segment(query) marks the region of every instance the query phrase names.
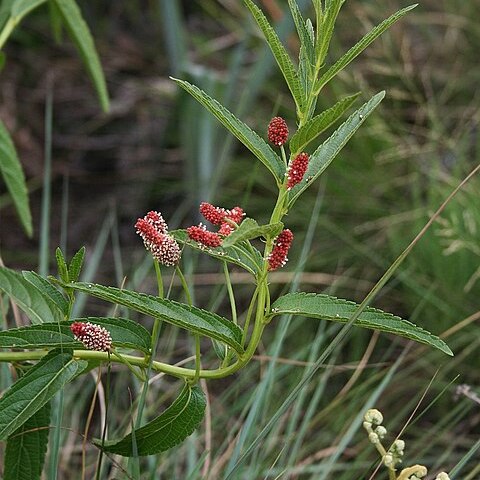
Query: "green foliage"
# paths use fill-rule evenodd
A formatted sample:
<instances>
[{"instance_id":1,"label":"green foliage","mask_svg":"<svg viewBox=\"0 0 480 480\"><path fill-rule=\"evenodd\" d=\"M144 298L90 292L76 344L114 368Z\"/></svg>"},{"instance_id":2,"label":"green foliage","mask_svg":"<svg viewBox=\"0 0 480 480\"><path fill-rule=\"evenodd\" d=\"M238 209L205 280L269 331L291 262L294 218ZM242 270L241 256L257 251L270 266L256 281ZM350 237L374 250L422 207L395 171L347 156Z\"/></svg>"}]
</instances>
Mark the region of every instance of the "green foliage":
<instances>
[{"instance_id":1,"label":"green foliage","mask_svg":"<svg viewBox=\"0 0 480 480\"><path fill-rule=\"evenodd\" d=\"M353 60L378 37L387 30L387 29L411 10L417 6L417 4L415 4L400 10L378 25L367 34L356 44L349 50L332 66L319 78L315 86L316 92L318 94L322 88Z\"/></svg>"},{"instance_id":2,"label":"green foliage","mask_svg":"<svg viewBox=\"0 0 480 480\"><path fill-rule=\"evenodd\" d=\"M249 127L235 116L217 101L194 85L182 80L172 78L175 82L191 95L208 110L240 141L267 167L274 176L277 182L281 182L285 171L285 167L280 158L264 140Z\"/></svg>"},{"instance_id":3,"label":"green foliage","mask_svg":"<svg viewBox=\"0 0 480 480\"><path fill-rule=\"evenodd\" d=\"M47 450L48 439L50 427L50 414L51 406L49 401L34 414L22 425L8 437L5 451L4 472L3 480L38 480L40 479Z\"/></svg>"},{"instance_id":4,"label":"green foliage","mask_svg":"<svg viewBox=\"0 0 480 480\"><path fill-rule=\"evenodd\" d=\"M196 334L204 335L223 342L230 346L240 354L243 350L240 344L241 332L237 325L220 316L193 306L129 290L95 284L78 282L79 283L69 283L66 287L79 291L128 308L153 317L160 319Z\"/></svg>"},{"instance_id":5,"label":"green foliage","mask_svg":"<svg viewBox=\"0 0 480 480\"><path fill-rule=\"evenodd\" d=\"M318 147L310 157L307 171L302 181L291 189L289 197L289 206L291 207L299 197L325 170L336 157L341 150L347 143L353 135L378 105L385 96L385 92L379 92L374 96L359 109L352 114L323 144Z\"/></svg>"},{"instance_id":6,"label":"green foliage","mask_svg":"<svg viewBox=\"0 0 480 480\"><path fill-rule=\"evenodd\" d=\"M295 67L286 50L274 30L261 10L255 4L252 0L243 0L262 31L274 57L283 75L296 104L299 112L303 111L305 100L305 95Z\"/></svg>"},{"instance_id":7,"label":"green foliage","mask_svg":"<svg viewBox=\"0 0 480 480\"><path fill-rule=\"evenodd\" d=\"M298 315L343 323L347 323L360 306L352 302L327 295L301 292L302 293L291 293L281 297L272 304L272 316L284 314ZM449 355L453 355L452 351L441 339L427 331L399 317L368 306L353 323L357 326L394 334L434 347Z\"/></svg>"},{"instance_id":8,"label":"green foliage","mask_svg":"<svg viewBox=\"0 0 480 480\"><path fill-rule=\"evenodd\" d=\"M86 367L86 361L73 359L71 352L58 350L54 350L43 358L3 394L0 400L0 440L4 440L19 428L33 415L38 411L61 389Z\"/></svg>"},{"instance_id":9,"label":"green foliage","mask_svg":"<svg viewBox=\"0 0 480 480\"><path fill-rule=\"evenodd\" d=\"M225 249L239 243L261 237L275 237L283 230L283 222L278 222L273 224L263 225L260 226L254 219L249 218L245 218L239 226L226 238L222 244Z\"/></svg>"},{"instance_id":10,"label":"green foliage","mask_svg":"<svg viewBox=\"0 0 480 480\"><path fill-rule=\"evenodd\" d=\"M294 155L304 150L307 145L318 137L323 132L336 122L353 104L360 94L361 93L356 93L356 94L343 98L334 105L320 114L312 118L301 127L297 131L291 138L289 142L289 148Z\"/></svg>"},{"instance_id":11,"label":"green foliage","mask_svg":"<svg viewBox=\"0 0 480 480\"><path fill-rule=\"evenodd\" d=\"M179 396L162 414L142 427L129 434L120 440L111 440L102 444L101 440L94 440L95 444L107 452L125 456L136 456L135 451L138 456L154 455L174 447L191 435L203 419L206 403L205 395L198 386L192 386L186 383Z\"/></svg>"},{"instance_id":12,"label":"green foliage","mask_svg":"<svg viewBox=\"0 0 480 480\"><path fill-rule=\"evenodd\" d=\"M33 230L31 214L29 205L27 188L24 174L17 156L15 148L10 136L3 123L0 120L0 172L4 180L6 186L11 196L23 227L28 236L32 235Z\"/></svg>"},{"instance_id":13,"label":"green foliage","mask_svg":"<svg viewBox=\"0 0 480 480\"><path fill-rule=\"evenodd\" d=\"M85 254L85 247L81 247L75 254L69 264L68 269L68 276L69 280L74 282L78 280L83 265Z\"/></svg>"},{"instance_id":14,"label":"green foliage","mask_svg":"<svg viewBox=\"0 0 480 480\"><path fill-rule=\"evenodd\" d=\"M50 282L35 272L33 271L23 271L22 274L24 279L28 281L38 289L43 295L56 304L65 317L68 313L69 305L67 301L60 291L55 288Z\"/></svg>"},{"instance_id":15,"label":"green foliage","mask_svg":"<svg viewBox=\"0 0 480 480\"><path fill-rule=\"evenodd\" d=\"M64 314L57 304L48 297L48 293L45 294L29 281L20 274L12 270L0 266L0 290L6 293L26 314L34 324L38 324L50 322L61 322L64 318Z\"/></svg>"},{"instance_id":16,"label":"green foliage","mask_svg":"<svg viewBox=\"0 0 480 480\"><path fill-rule=\"evenodd\" d=\"M189 238L185 230L177 230L171 232L172 236L180 243L202 252L210 256L239 266L250 273L255 276L260 272L262 263L262 257L259 251L254 248L249 248L243 245L223 246L215 248L206 248Z\"/></svg>"},{"instance_id":17,"label":"green foliage","mask_svg":"<svg viewBox=\"0 0 480 480\"><path fill-rule=\"evenodd\" d=\"M109 110L109 99L105 79L91 33L81 14L81 12L74 0L54 0L58 9L62 16L63 22L65 26L76 46L88 72L91 77L97 92L102 109L106 112Z\"/></svg>"}]
</instances>

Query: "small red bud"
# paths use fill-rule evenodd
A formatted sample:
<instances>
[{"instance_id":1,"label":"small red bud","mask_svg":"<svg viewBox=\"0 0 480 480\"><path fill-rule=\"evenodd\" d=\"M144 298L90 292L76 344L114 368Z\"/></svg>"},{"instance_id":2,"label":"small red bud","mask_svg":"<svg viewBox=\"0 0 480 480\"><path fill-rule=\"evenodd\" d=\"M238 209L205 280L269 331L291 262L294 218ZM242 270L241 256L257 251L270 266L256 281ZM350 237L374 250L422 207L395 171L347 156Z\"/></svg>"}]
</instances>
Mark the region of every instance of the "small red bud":
<instances>
[{"instance_id":1,"label":"small red bud","mask_svg":"<svg viewBox=\"0 0 480 480\"><path fill-rule=\"evenodd\" d=\"M284 266L288 260L287 255L293 240L293 233L288 229L284 229L276 238L274 243L274 247L272 251L268 257L268 270L272 271Z\"/></svg>"},{"instance_id":2,"label":"small red bud","mask_svg":"<svg viewBox=\"0 0 480 480\"><path fill-rule=\"evenodd\" d=\"M268 126L268 140L273 144L277 146L281 146L285 144L288 138L288 127L285 121L282 117L274 117L270 122Z\"/></svg>"},{"instance_id":3,"label":"small red bud","mask_svg":"<svg viewBox=\"0 0 480 480\"><path fill-rule=\"evenodd\" d=\"M309 156L306 152L302 152L295 157L291 162L288 168L287 173L288 177L287 188L289 191L294 186L301 182L307 170L309 161Z\"/></svg>"}]
</instances>

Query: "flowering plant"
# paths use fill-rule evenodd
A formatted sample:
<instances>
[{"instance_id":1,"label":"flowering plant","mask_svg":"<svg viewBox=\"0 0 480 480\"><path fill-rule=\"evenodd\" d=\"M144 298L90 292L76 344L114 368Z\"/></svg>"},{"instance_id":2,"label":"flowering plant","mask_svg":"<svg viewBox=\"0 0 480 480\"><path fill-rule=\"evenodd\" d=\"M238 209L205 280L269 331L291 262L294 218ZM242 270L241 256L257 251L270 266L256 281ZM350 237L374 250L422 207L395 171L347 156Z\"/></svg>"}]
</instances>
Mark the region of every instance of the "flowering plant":
<instances>
[{"instance_id":1,"label":"flowering plant","mask_svg":"<svg viewBox=\"0 0 480 480\"><path fill-rule=\"evenodd\" d=\"M206 403L199 380L223 378L237 372L249 362L256 351L264 330L276 317L286 314L345 323L344 335L352 325L391 333L429 345L451 355L451 351L441 339L403 319L368 306L378 289L372 291L361 305L325 294L292 292L272 300L269 285L269 275L286 264L289 250L294 244L294 234L284 222L297 200L321 175L348 141L384 98L384 91L375 95L354 112L320 145L312 148L321 133L337 122L356 100L359 94L343 98L330 108L316 115L317 97L325 86L374 40L413 7L402 9L377 26L332 65L325 69L325 62L335 22L343 0L313 0L316 28L310 20L305 20L294 0L288 0L301 44L297 66L292 60L265 16L252 0L245 0L246 5L260 28L285 79L296 107L296 132L291 136L286 121L280 117L273 118L266 129L266 140L206 93L185 80L173 79L218 119L270 172L277 189L277 199L267 224L260 224L237 206L227 209L203 202L199 211L211 227L202 224L170 232L161 213L152 211L136 221L135 228L153 258L158 282L158 295L149 295L131 290L78 281L85 250L79 250L68 265L61 251L57 250L58 277L43 278L32 271L20 273L4 268L0 268L0 287L30 318L32 325L0 331L0 347L10 351L0 352L0 360L21 365L26 361L37 361L0 399L0 439L10 442L40 413L58 390L94 365L113 362L122 364L140 379L146 392L150 372L161 372L184 380L183 388L175 401L160 415L141 427L141 412L132 431L122 438L93 440L102 451L125 456L137 456L157 454L176 445L192 433L202 421ZM227 318L192 305L188 284L181 270L181 254L183 248L193 248L222 262L232 307L232 318ZM195 345L195 360L189 368L158 361L155 355L162 321L191 332ZM154 326L151 332L129 318L107 317L70 318L77 293L84 293L154 318ZM245 318L240 322L236 314L235 300L229 274L230 268L239 268L249 273L255 286ZM163 290L162 267L173 268L180 279L186 298L184 303L170 299ZM218 358L215 365L202 366L202 338L212 339Z\"/></svg>"}]
</instances>

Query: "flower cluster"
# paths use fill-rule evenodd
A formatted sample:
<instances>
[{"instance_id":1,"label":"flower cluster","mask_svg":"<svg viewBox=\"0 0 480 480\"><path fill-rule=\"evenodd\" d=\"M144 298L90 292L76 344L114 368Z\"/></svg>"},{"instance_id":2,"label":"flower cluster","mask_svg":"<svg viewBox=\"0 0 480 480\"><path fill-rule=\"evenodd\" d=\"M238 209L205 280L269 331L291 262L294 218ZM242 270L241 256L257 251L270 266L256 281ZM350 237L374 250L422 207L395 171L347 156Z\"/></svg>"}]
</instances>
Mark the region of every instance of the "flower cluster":
<instances>
[{"instance_id":1,"label":"flower cluster","mask_svg":"<svg viewBox=\"0 0 480 480\"><path fill-rule=\"evenodd\" d=\"M207 247L217 247L221 245L223 238L231 234L235 228L240 224L245 214L242 208L237 206L229 210L221 207L218 207L206 202L201 202L199 210L205 219L214 225L219 227L218 232L212 232L206 229L205 225L201 223L197 226L192 226L187 229L188 237Z\"/></svg>"},{"instance_id":2,"label":"flower cluster","mask_svg":"<svg viewBox=\"0 0 480 480\"><path fill-rule=\"evenodd\" d=\"M301 182L307 170L309 161L309 156L306 152L302 152L295 157L291 162L287 170L287 189L290 190L296 185Z\"/></svg>"},{"instance_id":3,"label":"flower cluster","mask_svg":"<svg viewBox=\"0 0 480 480\"><path fill-rule=\"evenodd\" d=\"M151 252L154 258L160 263L166 266L172 266L178 264L181 254L180 248L178 244L172 236L168 234L168 227L162 216L159 212L150 211L143 218L139 218L135 224L136 232L142 237L146 249Z\"/></svg>"},{"instance_id":4,"label":"flower cluster","mask_svg":"<svg viewBox=\"0 0 480 480\"><path fill-rule=\"evenodd\" d=\"M268 270L272 271L284 266L288 260L287 255L293 240L293 233L288 229L284 229L276 238L274 242L274 246L271 252L268 257Z\"/></svg>"},{"instance_id":5,"label":"flower cluster","mask_svg":"<svg viewBox=\"0 0 480 480\"><path fill-rule=\"evenodd\" d=\"M282 117L273 117L268 126L267 132L268 140L273 144L277 146L281 146L285 144L288 138L288 127L285 121Z\"/></svg>"},{"instance_id":6,"label":"flower cluster","mask_svg":"<svg viewBox=\"0 0 480 480\"><path fill-rule=\"evenodd\" d=\"M207 247L218 247L222 244L222 239L218 233L208 231L203 223L196 226L192 226L186 229L189 238Z\"/></svg>"},{"instance_id":7,"label":"flower cluster","mask_svg":"<svg viewBox=\"0 0 480 480\"><path fill-rule=\"evenodd\" d=\"M86 348L90 350L101 351L107 352L111 350L112 340L110 333L104 327L88 322L75 322L70 325L70 329L74 335L75 339L83 343Z\"/></svg>"}]
</instances>

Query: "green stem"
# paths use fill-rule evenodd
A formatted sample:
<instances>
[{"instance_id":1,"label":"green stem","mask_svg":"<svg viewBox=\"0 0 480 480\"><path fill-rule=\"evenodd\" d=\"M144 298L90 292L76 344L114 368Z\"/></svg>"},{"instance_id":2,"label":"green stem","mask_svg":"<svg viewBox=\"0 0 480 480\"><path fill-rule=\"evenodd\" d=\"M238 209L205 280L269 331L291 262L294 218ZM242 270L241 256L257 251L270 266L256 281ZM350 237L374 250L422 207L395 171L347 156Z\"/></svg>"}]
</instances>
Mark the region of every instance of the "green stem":
<instances>
[{"instance_id":1,"label":"green stem","mask_svg":"<svg viewBox=\"0 0 480 480\"><path fill-rule=\"evenodd\" d=\"M232 321L234 324L238 324L236 306L234 294L231 282L228 268L227 263L226 261L223 261L223 268L226 282L227 290L229 297L231 308L232 317Z\"/></svg>"},{"instance_id":2,"label":"green stem","mask_svg":"<svg viewBox=\"0 0 480 480\"><path fill-rule=\"evenodd\" d=\"M164 288L162 275L160 266L158 261L154 259L154 264L158 288L158 294L159 298L164 298Z\"/></svg>"},{"instance_id":3,"label":"green stem","mask_svg":"<svg viewBox=\"0 0 480 480\"><path fill-rule=\"evenodd\" d=\"M188 305L192 306L192 298L189 289L188 285L182 271L181 270L177 265L175 269L180 279L182 287L184 291Z\"/></svg>"}]
</instances>

